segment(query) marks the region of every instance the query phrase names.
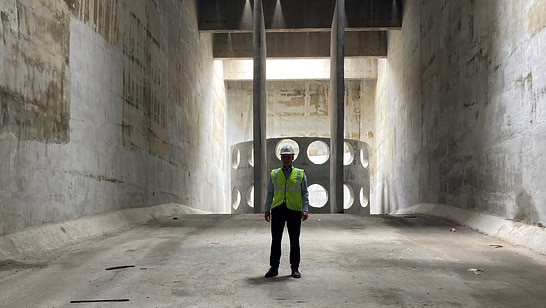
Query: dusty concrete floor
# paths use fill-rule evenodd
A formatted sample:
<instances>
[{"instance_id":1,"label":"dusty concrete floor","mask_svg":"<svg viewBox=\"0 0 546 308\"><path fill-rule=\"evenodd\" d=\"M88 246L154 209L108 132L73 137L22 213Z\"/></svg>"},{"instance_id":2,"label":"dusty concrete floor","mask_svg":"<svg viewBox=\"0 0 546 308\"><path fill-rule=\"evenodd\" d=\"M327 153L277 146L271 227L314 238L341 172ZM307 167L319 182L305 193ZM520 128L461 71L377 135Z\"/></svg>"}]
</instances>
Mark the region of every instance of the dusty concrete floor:
<instances>
[{"instance_id":1,"label":"dusty concrete floor","mask_svg":"<svg viewBox=\"0 0 546 308\"><path fill-rule=\"evenodd\" d=\"M112 236L74 246L43 259L39 262L9 263L0 267L0 307L294 307L546 307L546 256L536 254L441 220L419 216L391 217L364 217L349 215L313 215L304 223L301 238L302 251L301 280L289 277L287 233L283 242L283 257L279 276L272 279L262 278L268 268L269 226L259 214L243 215L190 215L154 221ZM83 300L111 300L103 303L70 303ZM107 270L116 266L132 267ZM457 232L449 232L453 226Z\"/></svg>"}]
</instances>

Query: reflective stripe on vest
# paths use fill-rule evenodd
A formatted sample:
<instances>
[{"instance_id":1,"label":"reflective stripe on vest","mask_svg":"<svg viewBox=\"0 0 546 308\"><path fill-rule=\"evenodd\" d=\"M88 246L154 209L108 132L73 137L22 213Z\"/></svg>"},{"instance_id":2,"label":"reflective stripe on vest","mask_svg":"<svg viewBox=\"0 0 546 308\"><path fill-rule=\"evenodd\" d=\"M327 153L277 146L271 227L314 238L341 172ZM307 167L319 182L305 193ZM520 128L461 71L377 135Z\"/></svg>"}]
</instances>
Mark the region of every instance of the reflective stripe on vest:
<instances>
[{"instance_id":1,"label":"reflective stripe on vest","mask_svg":"<svg viewBox=\"0 0 546 308\"><path fill-rule=\"evenodd\" d=\"M286 201L287 208L297 211L302 211L302 203L301 186L303 181L304 173L304 169L293 168L287 180L281 168L273 169L270 176L274 187L274 191L273 200L271 204L271 209L272 209Z\"/></svg>"}]
</instances>

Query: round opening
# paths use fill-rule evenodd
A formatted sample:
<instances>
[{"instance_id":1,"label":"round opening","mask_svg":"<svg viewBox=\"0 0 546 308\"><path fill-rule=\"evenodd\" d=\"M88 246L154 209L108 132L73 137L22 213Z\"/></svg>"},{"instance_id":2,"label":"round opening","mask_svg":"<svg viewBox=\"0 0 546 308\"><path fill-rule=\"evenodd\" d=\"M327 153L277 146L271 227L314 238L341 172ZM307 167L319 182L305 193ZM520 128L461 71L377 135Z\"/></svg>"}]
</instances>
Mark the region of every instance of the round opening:
<instances>
[{"instance_id":1,"label":"round opening","mask_svg":"<svg viewBox=\"0 0 546 308\"><path fill-rule=\"evenodd\" d=\"M368 190L364 187L363 186L360 190L360 194L359 195L360 199L360 203L363 208L367 207L369 204L368 194Z\"/></svg>"},{"instance_id":2,"label":"round opening","mask_svg":"<svg viewBox=\"0 0 546 308\"><path fill-rule=\"evenodd\" d=\"M354 149L352 145L346 142L344 142L344 147L343 164L345 165L349 165L353 162L354 158Z\"/></svg>"},{"instance_id":3,"label":"round opening","mask_svg":"<svg viewBox=\"0 0 546 308\"><path fill-rule=\"evenodd\" d=\"M280 161L281 160L280 155L280 151L283 146L288 145L292 146L294 150L295 155L294 156L294 160L296 160L299 154L299 146L297 142L291 139L283 139L278 142L276 146L275 151L276 156L279 160Z\"/></svg>"},{"instance_id":4,"label":"round opening","mask_svg":"<svg viewBox=\"0 0 546 308\"><path fill-rule=\"evenodd\" d=\"M344 194L344 209L348 209L353 205L354 201L354 196L353 189L349 186L344 184L343 186Z\"/></svg>"},{"instance_id":5,"label":"round opening","mask_svg":"<svg viewBox=\"0 0 546 308\"><path fill-rule=\"evenodd\" d=\"M237 147L233 147L232 149L231 158L232 167L233 169L237 169L240 163L240 152L238 148Z\"/></svg>"},{"instance_id":6,"label":"round opening","mask_svg":"<svg viewBox=\"0 0 546 308\"><path fill-rule=\"evenodd\" d=\"M368 168L369 164L369 162L368 158L364 156L365 153L363 149L361 149L360 152L361 163L364 168Z\"/></svg>"},{"instance_id":7,"label":"round opening","mask_svg":"<svg viewBox=\"0 0 546 308\"><path fill-rule=\"evenodd\" d=\"M318 184L313 184L308 187L309 195L309 204L311 207L318 208L322 208L327 203L328 199L328 193L324 187Z\"/></svg>"},{"instance_id":8,"label":"round opening","mask_svg":"<svg viewBox=\"0 0 546 308\"><path fill-rule=\"evenodd\" d=\"M249 159L248 157L248 162L250 166L254 167L254 155L253 148L252 146L249 150L248 155Z\"/></svg>"},{"instance_id":9,"label":"round opening","mask_svg":"<svg viewBox=\"0 0 546 308\"><path fill-rule=\"evenodd\" d=\"M321 141L313 141L309 146L307 150L307 155L310 161L316 164L323 164L328 161L330 153L329 148L329 147L325 142Z\"/></svg>"},{"instance_id":10,"label":"round opening","mask_svg":"<svg viewBox=\"0 0 546 308\"><path fill-rule=\"evenodd\" d=\"M248 190L246 196L246 201L249 206L253 208L254 206L254 186L252 185Z\"/></svg>"},{"instance_id":11,"label":"round opening","mask_svg":"<svg viewBox=\"0 0 546 308\"><path fill-rule=\"evenodd\" d=\"M237 210L239 207L241 199L241 195L238 189L237 188L233 188L232 193L232 208L235 210Z\"/></svg>"}]
</instances>

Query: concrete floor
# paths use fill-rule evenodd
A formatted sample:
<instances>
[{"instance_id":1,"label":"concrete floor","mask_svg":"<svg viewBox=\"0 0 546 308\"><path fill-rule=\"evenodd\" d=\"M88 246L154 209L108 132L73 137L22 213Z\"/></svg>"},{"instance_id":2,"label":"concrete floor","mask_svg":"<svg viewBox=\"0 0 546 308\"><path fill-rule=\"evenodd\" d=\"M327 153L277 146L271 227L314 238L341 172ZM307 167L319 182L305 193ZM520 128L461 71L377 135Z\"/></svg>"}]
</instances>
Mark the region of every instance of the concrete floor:
<instances>
[{"instance_id":1,"label":"concrete floor","mask_svg":"<svg viewBox=\"0 0 546 308\"><path fill-rule=\"evenodd\" d=\"M107 237L75 245L42 258L40 262L5 262L0 268L0 307L376 307L546 307L546 257L442 220L422 216L370 217L337 214L313 215L304 223L301 238L302 251L301 280L289 277L287 233L283 242L283 257L279 276L272 279L262 278L268 267L269 244L269 226L258 213L245 215L185 215L156 220ZM111 302L71 303L84 300L107 300ZM117 266L131 266L123 268L106 270ZM457 232L449 232L453 226Z\"/></svg>"}]
</instances>

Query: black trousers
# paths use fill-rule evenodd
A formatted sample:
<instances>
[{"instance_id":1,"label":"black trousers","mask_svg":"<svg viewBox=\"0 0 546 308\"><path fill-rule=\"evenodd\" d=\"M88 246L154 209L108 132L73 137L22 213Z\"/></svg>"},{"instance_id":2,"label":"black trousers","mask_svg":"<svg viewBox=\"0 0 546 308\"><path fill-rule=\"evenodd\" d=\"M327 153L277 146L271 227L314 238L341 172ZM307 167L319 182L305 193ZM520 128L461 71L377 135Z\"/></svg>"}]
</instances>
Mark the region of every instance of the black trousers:
<instances>
[{"instance_id":1,"label":"black trousers","mask_svg":"<svg viewBox=\"0 0 546 308\"><path fill-rule=\"evenodd\" d=\"M291 269L294 270L298 269L300 261L300 248L299 241L301 226L301 211L296 211L288 209L285 204L282 204L272 209L271 214L271 233L272 239L270 259L270 266L273 268L278 268L280 263L281 253L281 246L283 231L286 222L290 241L290 259Z\"/></svg>"}]
</instances>

